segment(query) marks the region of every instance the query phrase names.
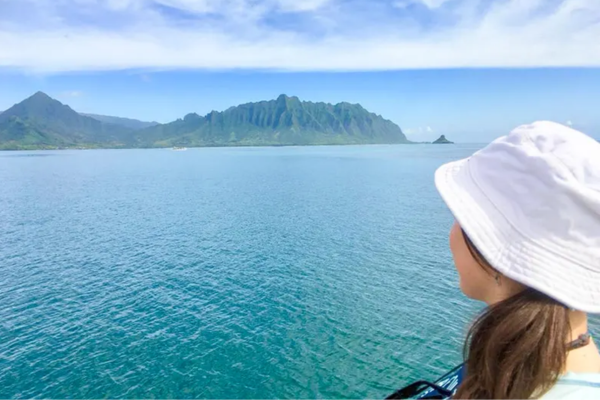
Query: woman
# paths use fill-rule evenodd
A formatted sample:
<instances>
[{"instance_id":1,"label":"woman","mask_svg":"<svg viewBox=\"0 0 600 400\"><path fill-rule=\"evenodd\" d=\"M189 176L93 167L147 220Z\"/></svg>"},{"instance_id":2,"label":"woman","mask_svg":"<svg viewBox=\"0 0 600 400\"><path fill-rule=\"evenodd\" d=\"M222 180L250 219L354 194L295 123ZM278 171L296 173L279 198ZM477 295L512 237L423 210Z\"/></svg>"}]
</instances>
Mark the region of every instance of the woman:
<instances>
[{"instance_id":1,"label":"woman","mask_svg":"<svg viewBox=\"0 0 600 400\"><path fill-rule=\"evenodd\" d=\"M489 304L470 329L465 346L465 363L464 378L453 398L571 398L575 399L600 398L600 353L588 332L587 313L600 313L600 144L586 135L556 123L539 122L522 126L466 159L444 165L435 174L436 187L456 220L450 234L450 246L460 278L460 287L466 296Z\"/></svg>"}]
</instances>

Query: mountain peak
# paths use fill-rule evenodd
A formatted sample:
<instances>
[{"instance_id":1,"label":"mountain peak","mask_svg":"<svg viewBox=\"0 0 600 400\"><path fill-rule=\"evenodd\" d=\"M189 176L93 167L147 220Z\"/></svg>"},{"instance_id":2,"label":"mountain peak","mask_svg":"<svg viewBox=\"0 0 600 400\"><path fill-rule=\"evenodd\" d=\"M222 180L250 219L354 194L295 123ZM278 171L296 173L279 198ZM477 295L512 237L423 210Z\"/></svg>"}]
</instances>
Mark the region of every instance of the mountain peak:
<instances>
[{"instance_id":1,"label":"mountain peak","mask_svg":"<svg viewBox=\"0 0 600 400\"><path fill-rule=\"evenodd\" d=\"M21 102L14 105L10 108L2 113L0 121L10 119L11 117L26 118L38 117L43 114L52 114L56 115L58 111L56 110L62 110L67 109L73 113L75 113L71 109L41 91L38 91Z\"/></svg>"},{"instance_id":2,"label":"mountain peak","mask_svg":"<svg viewBox=\"0 0 600 400\"><path fill-rule=\"evenodd\" d=\"M282 94L278 96L276 100L278 102L294 101L296 101L300 102L300 99L296 96L289 96L285 94Z\"/></svg>"},{"instance_id":3,"label":"mountain peak","mask_svg":"<svg viewBox=\"0 0 600 400\"><path fill-rule=\"evenodd\" d=\"M58 100L56 100L51 97L45 93L41 91L38 91L32 95L28 98L23 101L29 101L33 100L38 101L53 101L58 102Z\"/></svg>"},{"instance_id":4,"label":"mountain peak","mask_svg":"<svg viewBox=\"0 0 600 400\"><path fill-rule=\"evenodd\" d=\"M189 114L185 115L183 120L187 122L202 119L202 117L194 112L192 113L187 113Z\"/></svg>"},{"instance_id":5,"label":"mountain peak","mask_svg":"<svg viewBox=\"0 0 600 400\"><path fill-rule=\"evenodd\" d=\"M284 94L281 94L275 101L276 104L282 109L288 109L295 108L301 105L302 103L298 97L294 96L288 96Z\"/></svg>"},{"instance_id":6,"label":"mountain peak","mask_svg":"<svg viewBox=\"0 0 600 400\"><path fill-rule=\"evenodd\" d=\"M31 96L32 97L37 97L48 98L52 98L45 93L41 91L38 91Z\"/></svg>"},{"instance_id":7,"label":"mountain peak","mask_svg":"<svg viewBox=\"0 0 600 400\"><path fill-rule=\"evenodd\" d=\"M78 145L82 144L96 146L100 143L107 144L121 144L127 142L129 129L115 125L107 124L93 118L79 114L68 106L40 91L5 111L0 116L0 147L9 148L49 148L66 145Z\"/></svg>"},{"instance_id":8,"label":"mountain peak","mask_svg":"<svg viewBox=\"0 0 600 400\"><path fill-rule=\"evenodd\" d=\"M23 105L27 107L68 107L59 101L51 97L44 92L38 91L18 104Z\"/></svg>"}]
</instances>

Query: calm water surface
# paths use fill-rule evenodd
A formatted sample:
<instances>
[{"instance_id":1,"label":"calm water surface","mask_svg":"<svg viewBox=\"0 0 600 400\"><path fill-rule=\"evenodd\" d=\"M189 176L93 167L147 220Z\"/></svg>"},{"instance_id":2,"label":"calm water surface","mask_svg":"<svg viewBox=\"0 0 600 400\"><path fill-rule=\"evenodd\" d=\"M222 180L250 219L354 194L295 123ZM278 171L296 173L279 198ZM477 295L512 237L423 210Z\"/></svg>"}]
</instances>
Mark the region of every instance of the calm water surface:
<instances>
[{"instance_id":1,"label":"calm water surface","mask_svg":"<svg viewBox=\"0 0 600 400\"><path fill-rule=\"evenodd\" d=\"M436 146L402 146L198 149L181 152L166 150L115 150L0 153L0 398L106 398L381 398L413 378L434 378L460 361L461 342L467 321L479 307L461 296L446 240L453 219L434 189L433 172L442 163L470 155L478 145Z\"/></svg>"}]
</instances>

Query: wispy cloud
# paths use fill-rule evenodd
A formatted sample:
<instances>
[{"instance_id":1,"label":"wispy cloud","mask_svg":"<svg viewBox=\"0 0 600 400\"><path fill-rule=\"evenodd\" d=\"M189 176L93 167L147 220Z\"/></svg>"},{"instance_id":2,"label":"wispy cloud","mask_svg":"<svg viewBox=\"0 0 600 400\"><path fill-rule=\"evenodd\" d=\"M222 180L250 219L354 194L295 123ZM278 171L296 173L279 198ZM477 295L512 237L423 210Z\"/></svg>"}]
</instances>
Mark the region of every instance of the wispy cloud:
<instances>
[{"instance_id":1,"label":"wispy cloud","mask_svg":"<svg viewBox=\"0 0 600 400\"><path fill-rule=\"evenodd\" d=\"M422 4L430 9L434 9L439 7L451 0L395 0L392 4L398 8L405 8L409 6Z\"/></svg>"},{"instance_id":2,"label":"wispy cloud","mask_svg":"<svg viewBox=\"0 0 600 400\"><path fill-rule=\"evenodd\" d=\"M64 97L80 97L83 95L83 91L73 90L71 91L64 91L60 94Z\"/></svg>"},{"instance_id":3,"label":"wispy cloud","mask_svg":"<svg viewBox=\"0 0 600 400\"><path fill-rule=\"evenodd\" d=\"M429 134L434 132L433 128L429 126L424 126L426 127L408 128L403 131L407 134L418 136L417 135Z\"/></svg>"},{"instance_id":4,"label":"wispy cloud","mask_svg":"<svg viewBox=\"0 0 600 400\"><path fill-rule=\"evenodd\" d=\"M220 0L1 0L0 8L0 67L33 72L52 72L131 69L216 69L329 70L385 70L415 68L479 67L594 66L600 66L600 0Z\"/></svg>"}]
</instances>

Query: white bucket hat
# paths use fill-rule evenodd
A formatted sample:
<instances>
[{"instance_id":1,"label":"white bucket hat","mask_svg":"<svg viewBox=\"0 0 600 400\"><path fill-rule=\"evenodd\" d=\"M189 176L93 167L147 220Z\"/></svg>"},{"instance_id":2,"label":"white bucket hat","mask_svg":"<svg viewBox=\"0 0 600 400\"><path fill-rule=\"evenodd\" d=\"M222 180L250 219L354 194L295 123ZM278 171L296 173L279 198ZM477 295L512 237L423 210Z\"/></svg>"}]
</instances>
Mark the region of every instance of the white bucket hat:
<instances>
[{"instance_id":1,"label":"white bucket hat","mask_svg":"<svg viewBox=\"0 0 600 400\"><path fill-rule=\"evenodd\" d=\"M442 197L459 223L476 247L493 267L505 276L541 292L572 308L591 313L600 313L600 143L580 132L560 124L544 121L518 127L507 136L501 137L469 158L443 165L435 173L435 183Z\"/></svg>"}]
</instances>

